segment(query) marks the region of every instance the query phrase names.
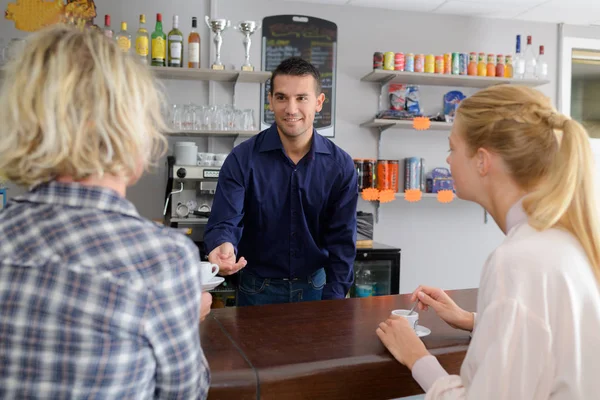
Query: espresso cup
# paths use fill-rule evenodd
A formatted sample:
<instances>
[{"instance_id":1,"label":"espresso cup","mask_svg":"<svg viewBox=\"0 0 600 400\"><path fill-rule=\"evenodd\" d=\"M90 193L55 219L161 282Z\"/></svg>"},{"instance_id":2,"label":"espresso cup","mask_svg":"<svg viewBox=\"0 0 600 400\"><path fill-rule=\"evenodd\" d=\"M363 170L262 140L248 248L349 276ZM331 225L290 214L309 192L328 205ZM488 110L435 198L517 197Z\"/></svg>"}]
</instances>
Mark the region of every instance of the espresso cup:
<instances>
[{"instance_id":1,"label":"espresso cup","mask_svg":"<svg viewBox=\"0 0 600 400\"><path fill-rule=\"evenodd\" d=\"M202 282L205 283L209 282L209 281L217 275L219 271L219 267L217 264L213 264L209 262L200 262L201 276Z\"/></svg>"},{"instance_id":2,"label":"espresso cup","mask_svg":"<svg viewBox=\"0 0 600 400\"><path fill-rule=\"evenodd\" d=\"M415 311L410 315L409 316L410 310L402 309L396 309L398 310L393 310L392 313L394 315L400 316L408 320L409 324L415 331L418 324L419 318L419 314Z\"/></svg>"}]
</instances>

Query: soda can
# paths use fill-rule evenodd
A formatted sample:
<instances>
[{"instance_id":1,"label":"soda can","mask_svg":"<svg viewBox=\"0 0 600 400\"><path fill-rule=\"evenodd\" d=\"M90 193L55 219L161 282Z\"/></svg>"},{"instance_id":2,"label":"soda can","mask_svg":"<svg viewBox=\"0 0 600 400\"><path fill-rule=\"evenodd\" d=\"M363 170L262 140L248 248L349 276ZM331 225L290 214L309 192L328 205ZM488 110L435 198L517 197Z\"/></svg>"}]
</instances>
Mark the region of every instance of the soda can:
<instances>
[{"instance_id":1,"label":"soda can","mask_svg":"<svg viewBox=\"0 0 600 400\"><path fill-rule=\"evenodd\" d=\"M459 75L460 71L460 57L459 53L455 52L453 52L452 55L452 64L451 73L454 75Z\"/></svg>"},{"instance_id":2,"label":"soda can","mask_svg":"<svg viewBox=\"0 0 600 400\"><path fill-rule=\"evenodd\" d=\"M405 67L405 58L404 53L400 52L401 53L395 53L394 61L394 69L397 71L404 71Z\"/></svg>"},{"instance_id":3,"label":"soda can","mask_svg":"<svg viewBox=\"0 0 600 400\"><path fill-rule=\"evenodd\" d=\"M420 158L414 157L405 158L404 189L420 189L421 187L420 181L421 173L421 162Z\"/></svg>"},{"instance_id":4,"label":"soda can","mask_svg":"<svg viewBox=\"0 0 600 400\"><path fill-rule=\"evenodd\" d=\"M414 72L418 72L423 73L424 71L425 62L425 58L424 54L417 54L415 57L414 68Z\"/></svg>"},{"instance_id":5,"label":"soda can","mask_svg":"<svg viewBox=\"0 0 600 400\"><path fill-rule=\"evenodd\" d=\"M438 74L443 74L444 72L445 67L444 62L444 56L435 56L435 73Z\"/></svg>"},{"instance_id":6,"label":"soda can","mask_svg":"<svg viewBox=\"0 0 600 400\"><path fill-rule=\"evenodd\" d=\"M383 69L386 70L394 70L394 53L392 52L385 52L384 54Z\"/></svg>"},{"instance_id":7,"label":"soda can","mask_svg":"<svg viewBox=\"0 0 600 400\"><path fill-rule=\"evenodd\" d=\"M414 65L415 57L413 53L407 53L405 57L405 71L410 72L414 72Z\"/></svg>"},{"instance_id":8,"label":"soda can","mask_svg":"<svg viewBox=\"0 0 600 400\"><path fill-rule=\"evenodd\" d=\"M430 55L425 56L425 65L424 72L427 73L434 73L435 71L435 56L432 54L428 54Z\"/></svg>"},{"instance_id":9,"label":"soda can","mask_svg":"<svg viewBox=\"0 0 600 400\"><path fill-rule=\"evenodd\" d=\"M383 67L383 57L384 59L383 53L379 52L375 52L373 56L373 69L382 69Z\"/></svg>"},{"instance_id":10,"label":"soda can","mask_svg":"<svg viewBox=\"0 0 600 400\"><path fill-rule=\"evenodd\" d=\"M444 74L451 74L452 72L452 53L445 53L444 56Z\"/></svg>"},{"instance_id":11,"label":"soda can","mask_svg":"<svg viewBox=\"0 0 600 400\"><path fill-rule=\"evenodd\" d=\"M461 75L467 75L468 73L468 65L469 55L466 53L460 53L459 73Z\"/></svg>"}]
</instances>

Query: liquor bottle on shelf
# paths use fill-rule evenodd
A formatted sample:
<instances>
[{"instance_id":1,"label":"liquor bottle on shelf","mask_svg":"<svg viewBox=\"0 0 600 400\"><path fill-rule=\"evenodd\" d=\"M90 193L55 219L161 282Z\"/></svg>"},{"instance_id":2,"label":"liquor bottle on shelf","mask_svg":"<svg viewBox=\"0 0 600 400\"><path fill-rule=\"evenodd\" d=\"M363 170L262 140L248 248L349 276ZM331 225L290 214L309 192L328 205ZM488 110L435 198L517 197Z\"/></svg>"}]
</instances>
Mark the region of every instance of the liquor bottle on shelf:
<instances>
[{"instance_id":1,"label":"liquor bottle on shelf","mask_svg":"<svg viewBox=\"0 0 600 400\"><path fill-rule=\"evenodd\" d=\"M151 36L152 44L151 53L152 51L152 60L151 65L161 67L166 66L166 36L163 31L162 24L162 15L158 12L155 29Z\"/></svg>"},{"instance_id":2,"label":"liquor bottle on shelf","mask_svg":"<svg viewBox=\"0 0 600 400\"><path fill-rule=\"evenodd\" d=\"M523 79L525 75L525 60L523 55L521 52L521 35L517 35L516 40L516 52L513 61L513 72L514 78Z\"/></svg>"},{"instance_id":3,"label":"liquor bottle on shelf","mask_svg":"<svg viewBox=\"0 0 600 400\"><path fill-rule=\"evenodd\" d=\"M173 29L169 32L168 37L168 67L183 67L183 35L179 28L179 19L177 15L173 15Z\"/></svg>"},{"instance_id":4,"label":"liquor bottle on shelf","mask_svg":"<svg viewBox=\"0 0 600 400\"><path fill-rule=\"evenodd\" d=\"M197 31L197 18L192 16L192 30L189 35L188 40L188 68L200 68L200 45L201 41L200 36Z\"/></svg>"},{"instance_id":5,"label":"liquor bottle on shelf","mask_svg":"<svg viewBox=\"0 0 600 400\"><path fill-rule=\"evenodd\" d=\"M536 66L537 62L536 59L536 55L532 43L532 37L527 35L527 46L524 51L525 63L525 79L531 79L535 78Z\"/></svg>"},{"instance_id":6,"label":"liquor bottle on shelf","mask_svg":"<svg viewBox=\"0 0 600 400\"><path fill-rule=\"evenodd\" d=\"M535 77L538 79L546 79L548 74L548 65L546 61L546 58L544 54L544 47L542 44L539 48L539 53L538 57L536 61L536 72Z\"/></svg>"},{"instance_id":7,"label":"liquor bottle on shelf","mask_svg":"<svg viewBox=\"0 0 600 400\"><path fill-rule=\"evenodd\" d=\"M129 53L131 48L131 36L127 31L127 22L122 21L124 22L121 22L121 31L117 34L116 39L118 46L121 50L121 51L125 53Z\"/></svg>"},{"instance_id":8,"label":"liquor bottle on shelf","mask_svg":"<svg viewBox=\"0 0 600 400\"><path fill-rule=\"evenodd\" d=\"M115 37L114 36L114 32L111 28L111 18L109 14L105 15L105 23L103 31L105 36L111 38Z\"/></svg>"},{"instance_id":9,"label":"liquor bottle on shelf","mask_svg":"<svg viewBox=\"0 0 600 400\"><path fill-rule=\"evenodd\" d=\"M141 61L145 64L148 64L149 46L149 35L147 29L145 28L146 18L144 14L140 14L139 21L140 25L138 30L136 34L136 54Z\"/></svg>"}]
</instances>

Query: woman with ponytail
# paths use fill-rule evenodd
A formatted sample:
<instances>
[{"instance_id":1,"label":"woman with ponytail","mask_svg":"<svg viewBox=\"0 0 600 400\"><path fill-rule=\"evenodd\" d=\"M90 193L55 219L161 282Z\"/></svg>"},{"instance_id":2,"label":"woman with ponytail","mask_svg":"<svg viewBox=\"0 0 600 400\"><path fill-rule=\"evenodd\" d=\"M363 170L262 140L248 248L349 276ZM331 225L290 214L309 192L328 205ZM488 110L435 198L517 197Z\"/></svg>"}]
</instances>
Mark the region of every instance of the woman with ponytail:
<instances>
[{"instance_id":1,"label":"woman with ponytail","mask_svg":"<svg viewBox=\"0 0 600 400\"><path fill-rule=\"evenodd\" d=\"M394 357L412 370L413 376L426 392L426 399L591 399L600 397L600 310L600 229L595 188L594 162L586 131L579 123L557 112L552 106L550 100L534 89L509 85L498 85L479 92L461 102L450 137L450 154L447 160L452 171L457 197L478 203L486 209L506 236L505 240L489 257L482 271L476 313L470 313L458 307L443 290L421 285L411 295L420 310L434 309L441 318L455 328L472 331L472 340L459 376L448 374L425 348L405 319L391 316L378 327L377 334Z\"/></svg>"}]
</instances>

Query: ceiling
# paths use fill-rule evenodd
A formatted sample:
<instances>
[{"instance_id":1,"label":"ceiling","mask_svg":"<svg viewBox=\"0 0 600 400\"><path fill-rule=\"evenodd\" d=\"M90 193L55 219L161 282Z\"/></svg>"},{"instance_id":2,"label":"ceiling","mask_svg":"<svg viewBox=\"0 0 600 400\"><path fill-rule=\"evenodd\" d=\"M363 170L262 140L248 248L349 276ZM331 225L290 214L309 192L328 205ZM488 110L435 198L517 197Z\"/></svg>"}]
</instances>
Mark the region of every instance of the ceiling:
<instances>
[{"instance_id":1,"label":"ceiling","mask_svg":"<svg viewBox=\"0 0 600 400\"><path fill-rule=\"evenodd\" d=\"M600 0L283 0L322 4L341 5L351 7L361 7L423 12L442 14L508 19L556 23L563 23L579 25L600 25Z\"/></svg>"}]
</instances>

